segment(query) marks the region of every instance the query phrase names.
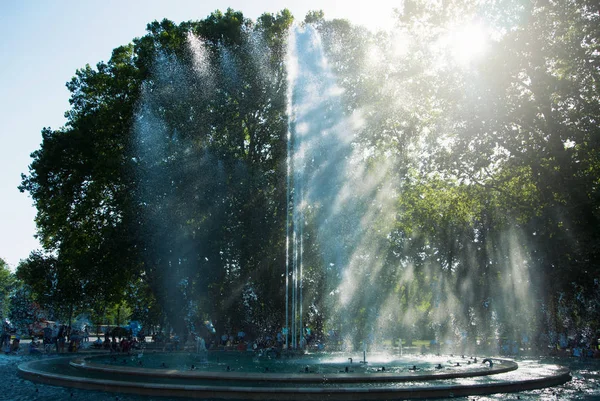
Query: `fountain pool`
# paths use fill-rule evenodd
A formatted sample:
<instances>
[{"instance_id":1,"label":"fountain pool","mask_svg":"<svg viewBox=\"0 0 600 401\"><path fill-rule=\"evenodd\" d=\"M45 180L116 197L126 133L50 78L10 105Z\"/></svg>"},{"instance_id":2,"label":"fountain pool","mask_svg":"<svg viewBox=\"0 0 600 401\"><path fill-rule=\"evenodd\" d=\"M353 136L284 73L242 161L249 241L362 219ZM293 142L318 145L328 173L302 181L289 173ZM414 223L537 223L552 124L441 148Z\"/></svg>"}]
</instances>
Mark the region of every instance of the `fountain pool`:
<instances>
[{"instance_id":1,"label":"fountain pool","mask_svg":"<svg viewBox=\"0 0 600 401\"><path fill-rule=\"evenodd\" d=\"M162 353L127 356L93 356L34 360L20 365L18 372L21 377L36 382L69 387L144 395L209 399L296 400L317 399L340 400L426 399L526 391L564 384L571 379L569 369L556 365L522 362L493 358L492 366L482 358L449 356L396 358L385 355L369 355L367 363L360 363L359 355L339 354L310 354L302 357L284 358L256 357L253 353L211 352L206 363L200 363L197 355L185 353Z\"/></svg>"}]
</instances>

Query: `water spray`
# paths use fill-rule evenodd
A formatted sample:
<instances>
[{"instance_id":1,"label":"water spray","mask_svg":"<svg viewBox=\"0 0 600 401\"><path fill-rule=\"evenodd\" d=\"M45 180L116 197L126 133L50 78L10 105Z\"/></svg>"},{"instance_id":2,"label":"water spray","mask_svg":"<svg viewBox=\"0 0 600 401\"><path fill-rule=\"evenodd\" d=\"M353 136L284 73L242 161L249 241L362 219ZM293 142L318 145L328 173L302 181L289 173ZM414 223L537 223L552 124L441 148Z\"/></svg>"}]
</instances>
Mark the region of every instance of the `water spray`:
<instances>
[{"instance_id":1,"label":"water spray","mask_svg":"<svg viewBox=\"0 0 600 401\"><path fill-rule=\"evenodd\" d=\"M367 346L367 342L365 341L363 341L363 360L359 362L367 365L366 356Z\"/></svg>"}]
</instances>

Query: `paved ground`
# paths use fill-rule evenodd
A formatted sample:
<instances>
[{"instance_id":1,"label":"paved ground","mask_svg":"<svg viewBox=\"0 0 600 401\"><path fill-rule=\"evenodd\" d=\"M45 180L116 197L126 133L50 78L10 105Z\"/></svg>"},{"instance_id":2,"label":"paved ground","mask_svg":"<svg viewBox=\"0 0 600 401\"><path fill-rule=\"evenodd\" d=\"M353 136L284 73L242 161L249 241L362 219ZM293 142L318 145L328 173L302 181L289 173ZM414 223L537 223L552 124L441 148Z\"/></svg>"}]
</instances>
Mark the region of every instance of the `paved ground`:
<instances>
[{"instance_id":1,"label":"paved ground","mask_svg":"<svg viewBox=\"0 0 600 401\"><path fill-rule=\"evenodd\" d=\"M17 376L17 366L21 363L36 358L49 358L46 356L41 356L34 357L27 355L0 355L0 400L13 401L73 401L77 400L82 401L103 401L107 400L122 401L165 401L164 398L143 397L75 389L50 386L41 384L37 384L22 379Z\"/></svg>"},{"instance_id":2,"label":"paved ground","mask_svg":"<svg viewBox=\"0 0 600 401\"><path fill-rule=\"evenodd\" d=\"M0 401L36 401L40 400L45 401L103 401L107 400L114 401L170 401L166 398L158 397L138 396L76 389L59 387L33 383L27 380L20 379L17 374L17 366L21 363L34 359L44 359L53 358L60 356L69 355L69 353L57 355L54 351L54 347L49 355L28 355L29 339L24 339L20 342L21 350L17 355L13 354L7 355L0 352ZM84 344L84 348L89 347L96 338L94 335L90 341Z\"/></svg>"}]
</instances>

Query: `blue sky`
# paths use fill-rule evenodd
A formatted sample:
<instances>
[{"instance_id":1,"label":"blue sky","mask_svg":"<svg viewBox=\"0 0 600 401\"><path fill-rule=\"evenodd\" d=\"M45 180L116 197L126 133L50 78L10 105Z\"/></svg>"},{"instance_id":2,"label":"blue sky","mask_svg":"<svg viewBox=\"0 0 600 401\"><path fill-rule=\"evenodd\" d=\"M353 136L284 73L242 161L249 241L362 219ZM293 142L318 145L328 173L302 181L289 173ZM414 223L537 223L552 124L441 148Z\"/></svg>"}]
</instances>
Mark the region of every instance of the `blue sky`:
<instances>
[{"instance_id":1,"label":"blue sky","mask_svg":"<svg viewBox=\"0 0 600 401\"><path fill-rule=\"evenodd\" d=\"M77 0L3 0L0 4L0 139L0 256L13 268L33 250L41 248L35 237L35 210L28 195L19 192L20 175L27 172L31 153L40 147L42 127L60 128L65 122L64 114L69 108L69 93L65 86L78 68L108 60L113 49L143 35L148 22L167 18L177 22L202 19L217 9L225 10L229 7L243 12L245 16L254 19L265 12L275 13L287 7L300 21L309 10L323 9L327 18L345 18L374 29L391 27L392 7L400 7L400 0L373 0L366 2L323 0L257 0L251 1L225 0L107 0L99 1Z\"/></svg>"}]
</instances>

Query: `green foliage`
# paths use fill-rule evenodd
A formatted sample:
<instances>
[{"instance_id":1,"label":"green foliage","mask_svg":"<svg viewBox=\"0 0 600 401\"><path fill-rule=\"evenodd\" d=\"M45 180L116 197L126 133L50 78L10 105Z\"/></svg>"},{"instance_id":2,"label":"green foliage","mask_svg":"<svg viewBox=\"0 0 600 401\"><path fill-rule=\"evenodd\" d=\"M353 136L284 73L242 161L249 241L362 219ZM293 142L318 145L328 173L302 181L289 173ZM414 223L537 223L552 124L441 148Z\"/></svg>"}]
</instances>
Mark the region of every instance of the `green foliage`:
<instances>
[{"instance_id":1,"label":"green foliage","mask_svg":"<svg viewBox=\"0 0 600 401\"><path fill-rule=\"evenodd\" d=\"M110 308L106 310L103 323L120 327L124 326L128 324L132 315L132 311L130 307L127 303L123 302L111 306Z\"/></svg>"},{"instance_id":2,"label":"green foliage","mask_svg":"<svg viewBox=\"0 0 600 401\"><path fill-rule=\"evenodd\" d=\"M446 112L436 118L439 129L432 131L439 145L427 148L429 168L424 173L435 171L476 189L472 208L485 217L488 241L510 226L523 230L527 243L522 247L540 276L540 286L531 287L532 295L540 305L556 310L557 298L569 299L573 314L579 306L572 288L586 288L592 292L591 284L598 274L597 238L597 198L589 191L595 191L598 177L588 167L597 163L593 155L599 131L588 123L598 118L598 95L590 93L597 78L597 16L582 1L560 2L544 2L521 9L510 2L501 8L491 5L486 12L488 18L493 17L501 34L491 44L486 57L466 71L445 71L444 81L438 81ZM414 25L426 22L427 35L435 35L436 30L454 17L450 10L462 10L465 19L474 14L471 2L462 2L462 7L437 9L437 5L415 1L406 3L399 17L402 24L414 30ZM461 221L463 214L455 211L453 220ZM557 330L564 330L558 324L559 318L552 317ZM434 211L436 203L425 202ZM488 246L498 247L498 239ZM520 15L529 15L526 22ZM497 252L490 248L485 253Z\"/></svg>"},{"instance_id":3,"label":"green foliage","mask_svg":"<svg viewBox=\"0 0 600 401\"><path fill-rule=\"evenodd\" d=\"M198 23L193 32L197 35L215 44L220 43L227 45L240 45L244 39L244 32L251 24L251 20L245 19L242 12L228 8L224 14L219 10L214 12L204 20Z\"/></svg>"},{"instance_id":4,"label":"green foliage","mask_svg":"<svg viewBox=\"0 0 600 401\"><path fill-rule=\"evenodd\" d=\"M64 263L52 255L45 255L40 252L32 252L29 257L18 265L16 275L27 287L24 299L28 298L43 306L51 314L50 318L66 321L74 316L73 312L81 309L88 294L86 287L87 279L83 277L85 271L79 271Z\"/></svg>"},{"instance_id":5,"label":"green foliage","mask_svg":"<svg viewBox=\"0 0 600 401\"><path fill-rule=\"evenodd\" d=\"M287 37L287 32L293 23L294 19L291 13L288 9L285 9L275 15L266 13L260 16L257 21L257 29L263 32L264 37L271 48L280 49L279 51L283 51L285 48L285 40ZM277 56L282 57L281 52Z\"/></svg>"},{"instance_id":6,"label":"green foliage","mask_svg":"<svg viewBox=\"0 0 600 401\"><path fill-rule=\"evenodd\" d=\"M14 288L11 295L11 300L10 311L8 317L12 324L19 333L29 333L29 328L35 323L46 317L43 311L37 303L33 300L30 287L19 282Z\"/></svg>"},{"instance_id":7,"label":"green foliage","mask_svg":"<svg viewBox=\"0 0 600 401\"><path fill-rule=\"evenodd\" d=\"M317 24L323 22L325 17L323 10L310 10L306 15L304 21L305 24Z\"/></svg>"},{"instance_id":8,"label":"green foliage","mask_svg":"<svg viewBox=\"0 0 600 401\"><path fill-rule=\"evenodd\" d=\"M15 282L15 278L9 268L7 263L0 257L0 318L7 318L10 308L10 295L14 288Z\"/></svg>"},{"instance_id":9,"label":"green foliage","mask_svg":"<svg viewBox=\"0 0 600 401\"><path fill-rule=\"evenodd\" d=\"M600 275L600 210L599 95L599 16L586 0L534 3L460 0L445 2L410 0L397 10L397 33L371 33L344 20L326 20L322 11L309 11L303 23L313 24L321 35L329 64L338 82L345 115L362 123L350 143L365 164L365 181L374 180L369 199L356 208L372 216L363 239L369 251L356 256L357 278L366 288L344 306L357 312L351 328L358 338L367 334L375 320L389 336L428 330L428 334L469 335L519 334L519 320L533 329L548 325L559 330L598 324L594 315ZM80 69L67 85L72 97L64 129L43 128L43 142L19 188L30 193L38 211L36 222L45 253L34 253L17 268L17 277L30 286L32 298L61 315L91 308L100 317L122 304L128 306L132 318L156 326L165 314L176 332L200 327L206 319L214 321L218 331L243 327L249 332L280 326L283 309L283 270L285 265L287 97L285 61L288 31L294 20L289 10L262 14L255 23L239 11L214 12L203 20L176 24L166 19L148 24L146 35L114 50L110 60ZM306 224L305 264L307 319L316 327L337 329L339 315L324 323L323 315L331 312L344 273L323 265L317 227ZM485 21L494 32L484 56L464 64L453 60L452 42L442 42L454 29L467 21ZM0 291L11 286L4 265L0 269Z\"/></svg>"}]
</instances>

